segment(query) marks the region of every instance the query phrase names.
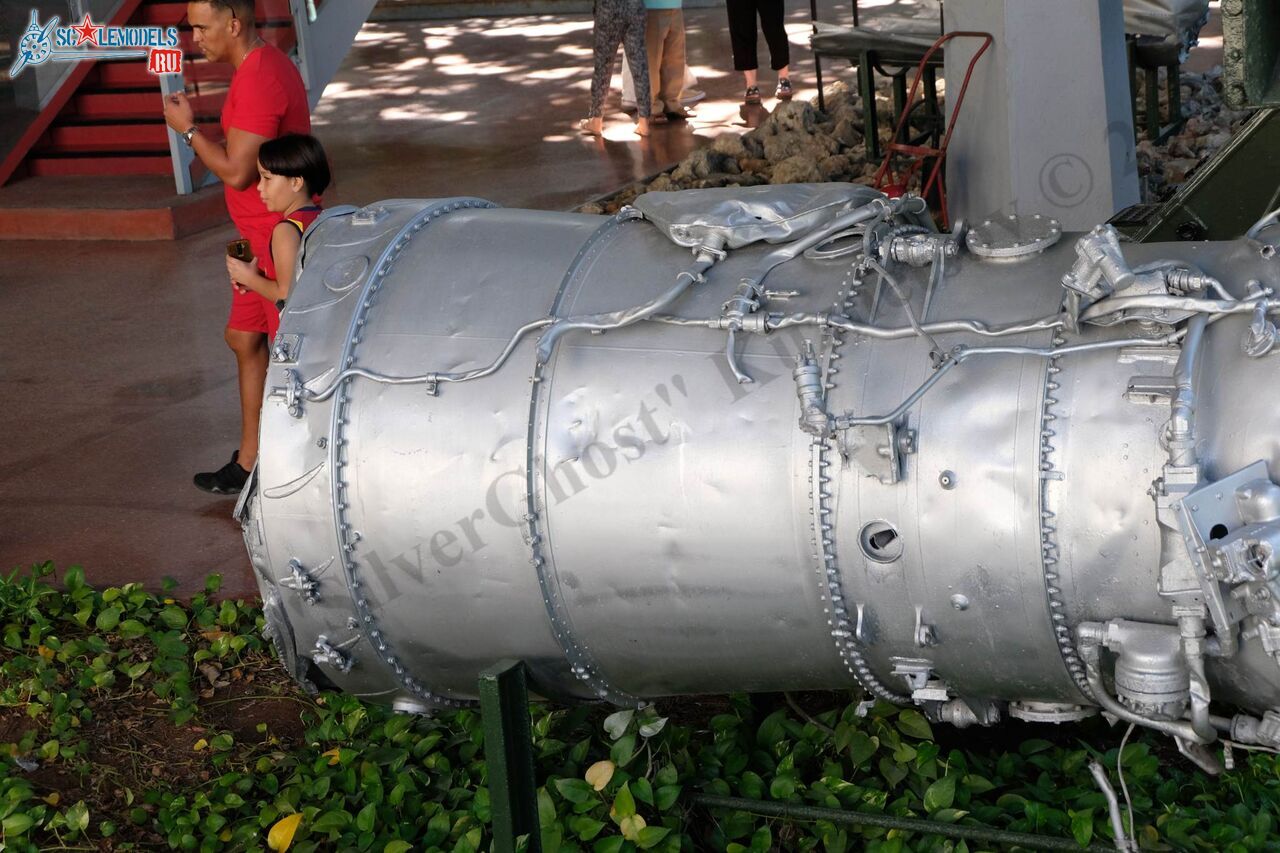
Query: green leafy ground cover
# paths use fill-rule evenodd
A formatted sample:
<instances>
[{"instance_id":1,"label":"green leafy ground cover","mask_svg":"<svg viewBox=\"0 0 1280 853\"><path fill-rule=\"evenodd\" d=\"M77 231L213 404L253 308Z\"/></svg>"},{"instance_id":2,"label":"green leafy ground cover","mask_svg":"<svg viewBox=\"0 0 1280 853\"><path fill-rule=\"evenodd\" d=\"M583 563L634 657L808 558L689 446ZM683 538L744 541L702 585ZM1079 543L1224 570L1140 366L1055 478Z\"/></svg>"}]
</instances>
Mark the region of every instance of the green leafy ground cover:
<instances>
[{"instance_id":1,"label":"green leafy ground cover","mask_svg":"<svg viewBox=\"0 0 1280 853\"><path fill-rule=\"evenodd\" d=\"M307 695L293 686L260 636L261 614L253 603L216 601L217 578L186 604L148 593L138 585L95 591L77 568L56 579L48 565L0 580L0 849L7 851L114 850L475 851L489 849L491 811L479 714L469 709L431 719L399 715L341 694ZM659 704L664 714L539 706L532 708L543 849L600 853L799 850L834 851L978 850L978 846L892 830L840 827L824 822L785 822L740 811L708 811L689 805L688 793L702 792L989 826L1075 839L1081 846L1111 839L1105 804L1089 776L1087 762L1096 757L1115 775L1120 733L1100 722L1061 728L1014 726L993 732L934 730L918 712L879 705L859 718L855 696L808 693L800 697L714 697ZM1133 801L1137 837L1145 849L1280 850L1273 828L1280 788L1280 764L1272 754L1237 754L1235 770L1213 780L1194 770L1159 742L1138 735L1124 748L1123 763Z\"/></svg>"}]
</instances>

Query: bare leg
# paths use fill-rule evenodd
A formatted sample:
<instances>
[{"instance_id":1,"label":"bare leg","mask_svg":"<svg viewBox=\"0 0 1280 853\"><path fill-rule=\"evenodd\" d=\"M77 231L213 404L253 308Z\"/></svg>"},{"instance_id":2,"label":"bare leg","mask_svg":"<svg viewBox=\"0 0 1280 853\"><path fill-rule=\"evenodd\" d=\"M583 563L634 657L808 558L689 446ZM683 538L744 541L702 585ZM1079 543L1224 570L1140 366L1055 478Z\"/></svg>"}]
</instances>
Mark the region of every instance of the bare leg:
<instances>
[{"instance_id":1,"label":"bare leg","mask_svg":"<svg viewBox=\"0 0 1280 853\"><path fill-rule=\"evenodd\" d=\"M256 462L261 408L264 395L269 355L265 334L227 328L224 335L226 342L236 356L238 373L241 410L241 436L237 463L246 470L250 470Z\"/></svg>"},{"instance_id":2,"label":"bare leg","mask_svg":"<svg viewBox=\"0 0 1280 853\"><path fill-rule=\"evenodd\" d=\"M745 86L748 89L757 85L757 69L744 70Z\"/></svg>"},{"instance_id":3,"label":"bare leg","mask_svg":"<svg viewBox=\"0 0 1280 853\"><path fill-rule=\"evenodd\" d=\"M782 68L778 69L777 74L779 80L785 79L789 79L789 66L783 66Z\"/></svg>"}]
</instances>

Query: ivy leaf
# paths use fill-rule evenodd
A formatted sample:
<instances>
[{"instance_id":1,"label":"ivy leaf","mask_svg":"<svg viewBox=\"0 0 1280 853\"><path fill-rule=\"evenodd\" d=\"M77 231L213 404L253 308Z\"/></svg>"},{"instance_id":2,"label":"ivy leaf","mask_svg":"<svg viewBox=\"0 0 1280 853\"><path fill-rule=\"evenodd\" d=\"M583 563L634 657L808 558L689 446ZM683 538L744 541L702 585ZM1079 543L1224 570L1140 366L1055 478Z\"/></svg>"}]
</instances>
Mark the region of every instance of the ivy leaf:
<instances>
[{"instance_id":1,"label":"ivy leaf","mask_svg":"<svg viewBox=\"0 0 1280 853\"><path fill-rule=\"evenodd\" d=\"M611 749L611 758L617 766L625 767L634 757L636 753L636 738L634 734L629 734L616 741Z\"/></svg>"},{"instance_id":2,"label":"ivy leaf","mask_svg":"<svg viewBox=\"0 0 1280 853\"><path fill-rule=\"evenodd\" d=\"M758 744L765 747L770 747L784 739L785 733L783 722L786 718L786 711L780 710L770 715L761 723L756 736Z\"/></svg>"},{"instance_id":3,"label":"ivy leaf","mask_svg":"<svg viewBox=\"0 0 1280 853\"><path fill-rule=\"evenodd\" d=\"M639 831L635 840L638 847L642 850L647 850L657 845L670 833L670 829L662 827L652 827L646 826Z\"/></svg>"},{"instance_id":4,"label":"ivy leaf","mask_svg":"<svg viewBox=\"0 0 1280 853\"><path fill-rule=\"evenodd\" d=\"M795 794L796 788L795 780L787 776L776 776L770 786L770 796L776 800L786 800L791 798Z\"/></svg>"},{"instance_id":5,"label":"ivy leaf","mask_svg":"<svg viewBox=\"0 0 1280 853\"><path fill-rule=\"evenodd\" d=\"M604 728L612 740L618 740L624 735L635 714L635 710L623 710L611 714L605 719L603 724Z\"/></svg>"},{"instance_id":6,"label":"ivy leaf","mask_svg":"<svg viewBox=\"0 0 1280 853\"><path fill-rule=\"evenodd\" d=\"M764 785L762 778L753 771L745 771L742 775L739 784L739 790L741 795L749 799L758 799L763 795Z\"/></svg>"},{"instance_id":7,"label":"ivy leaf","mask_svg":"<svg viewBox=\"0 0 1280 853\"><path fill-rule=\"evenodd\" d=\"M767 853L772 849L773 843L772 833L768 825L758 829L753 833L750 844L750 850L756 853Z\"/></svg>"},{"instance_id":8,"label":"ivy leaf","mask_svg":"<svg viewBox=\"0 0 1280 853\"><path fill-rule=\"evenodd\" d=\"M170 628L175 630L179 630L186 627L188 620L187 614L181 609L175 606L167 606L158 614L161 621Z\"/></svg>"},{"instance_id":9,"label":"ivy leaf","mask_svg":"<svg viewBox=\"0 0 1280 853\"><path fill-rule=\"evenodd\" d=\"M861 731L855 731L849 737L849 754L853 767L857 768L874 755L880 746L878 737L869 736Z\"/></svg>"},{"instance_id":10,"label":"ivy leaf","mask_svg":"<svg viewBox=\"0 0 1280 853\"><path fill-rule=\"evenodd\" d=\"M662 717L648 721L642 724L638 730L640 735L645 738L652 738L662 731L668 722L668 718Z\"/></svg>"},{"instance_id":11,"label":"ivy leaf","mask_svg":"<svg viewBox=\"0 0 1280 853\"><path fill-rule=\"evenodd\" d=\"M660 811L665 811L671 808L678 799L682 789L681 785L666 785L658 788L655 793L655 802L656 808Z\"/></svg>"},{"instance_id":12,"label":"ivy leaf","mask_svg":"<svg viewBox=\"0 0 1280 853\"><path fill-rule=\"evenodd\" d=\"M624 839L634 842L638 842L640 832L646 828L646 822L639 814L633 814L623 818L618 825Z\"/></svg>"},{"instance_id":13,"label":"ivy leaf","mask_svg":"<svg viewBox=\"0 0 1280 853\"><path fill-rule=\"evenodd\" d=\"M626 840L621 836L613 836L596 841L592 848L593 853L619 853Z\"/></svg>"},{"instance_id":14,"label":"ivy leaf","mask_svg":"<svg viewBox=\"0 0 1280 853\"><path fill-rule=\"evenodd\" d=\"M312 829L318 833L327 833L334 830L343 830L352 823L352 816L344 809L335 809L326 812L318 817L312 824Z\"/></svg>"},{"instance_id":15,"label":"ivy leaf","mask_svg":"<svg viewBox=\"0 0 1280 853\"><path fill-rule=\"evenodd\" d=\"M556 812L554 803L545 788L538 788L538 813L540 826L544 827L548 827L552 825L557 821Z\"/></svg>"},{"instance_id":16,"label":"ivy leaf","mask_svg":"<svg viewBox=\"0 0 1280 853\"><path fill-rule=\"evenodd\" d=\"M19 812L6 816L0 824L5 837L17 836L23 834L33 826L35 822L31 816L25 813Z\"/></svg>"},{"instance_id":17,"label":"ivy leaf","mask_svg":"<svg viewBox=\"0 0 1280 853\"><path fill-rule=\"evenodd\" d=\"M604 822L585 816L576 816L569 821L569 827L578 837L581 841L589 841L595 838L606 825Z\"/></svg>"},{"instance_id":18,"label":"ivy leaf","mask_svg":"<svg viewBox=\"0 0 1280 853\"><path fill-rule=\"evenodd\" d=\"M612 761L604 760L592 764L587 770L584 777L586 782L590 784L595 791L601 791L609 784L616 770L616 766Z\"/></svg>"},{"instance_id":19,"label":"ivy leaf","mask_svg":"<svg viewBox=\"0 0 1280 853\"><path fill-rule=\"evenodd\" d=\"M993 789L996 786L990 781L982 776L974 774L966 774L962 780L963 784L968 791L973 794L979 794Z\"/></svg>"},{"instance_id":20,"label":"ivy leaf","mask_svg":"<svg viewBox=\"0 0 1280 853\"><path fill-rule=\"evenodd\" d=\"M936 781L927 788L924 797L924 805L927 812L932 813L942 809L950 808L954 802L956 783L955 776L948 775Z\"/></svg>"},{"instance_id":21,"label":"ivy leaf","mask_svg":"<svg viewBox=\"0 0 1280 853\"><path fill-rule=\"evenodd\" d=\"M79 832L83 832L87 829L89 822L89 810L85 801L79 801L67 810L64 815L66 823L69 828Z\"/></svg>"},{"instance_id":22,"label":"ivy leaf","mask_svg":"<svg viewBox=\"0 0 1280 853\"><path fill-rule=\"evenodd\" d=\"M146 626L141 622L135 619L128 619L119 624L117 633L124 639L129 640L138 638L144 636L147 632Z\"/></svg>"},{"instance_id":23,"label":"ivy leaf","mask_svg":"<svg viewBox=\"0 0 1280 853\"><path fill-rule=\"evenodd\" d=\"M292 843L295 834L303 816L299 813L294 813L281 818L268 831L267 842L269 849L276 851L287 851Z\"/></svg>"},{"instance_id":24,"label":"ivy leaf","mask_svg":"<svg viewBox=\"0 0 1280 853\"><path fill-rule=\"evenodd\" d=\"M118 606L113 606L100 612L95 620L95 625L99 630L110 631L117 627L123 614L123 609Z\"/></svg>"},{"instance_id":25,"label":"ivy leaf","mask_svg":"<svg viewBox=\"0 0 1280 853\"><path fill-rule=\"evenodd\" d=\"M906 777L908 771L903 767L895 763L887 757L881 759L878 765L881 774L889 784L890 788L895 787Z\"/></svg>"},{"instance_id":26,"label":"ivy leaf","mask_svg":"<svg viewBox=\"0 0 1280 853\"><path fill-rule=\"evenodd\" d=\"M376 803L369 803L358 812L355 822L357 830L361 832L368 832L372 830L375 824L377 808Z\"/></svg>"},{"instance_id":27,"label":"ivy leaf","mask_svg":"<svg viewBox=\"0 0 1280 853\"><path fill-rule=\"evenodd\" d=\"M1094 830L1093 808L1076 811L1070 811L1071 821L1071 831L1076 841L1081 847L1085 847L1091 842Z\"/></svg>"},{"instance_id":28,"label":"ivy leaf","mask_svg":"<svg viewBox=\"0 0 1280 853\"><path fill-rule=\"evenodd\" d=\"M900 712L897 721L897 728L910 737L922 740L931 741L933 737L931 726L925 717L920 713L912 709L907 709Z\"/></svg>"},{"instance_id":29,"label":"ivy leaf","mask_svg":"<svg viewBox=\"0 0 1280 853\"><path fill-rule=\"evenodd\" d=\"M383 849L383 853L408 853L412 848L412 844L403 840L397 839L388 842Z\"/></svg>"},{"instance_id":30,"label":"ivy leaf","mask_svg":"<svg viewBox=\"0 0 1280 853\"><path fill-rule=\"evenodd\" d=\"M616 795L609 816L621 825L621 821L636 814L636 805L628 784L623 784Z\"/></svg>"},{"instance_id":31,"label":"ivy leaf","mask_svg":"<svg viewBox=\"0 0 1280 853\"><path fill-rule=\"evenodd\" d=\"M653 790L650 782L644 778L638 778L629 784L633 787L633 795L636 800L650 806L654 806L654 799Z\"/></svg>"},{"instance_id":32,"label":"ivy leaf","mask_svg":"<svg viewBox=\"0 0 1280 853\"><path fill-rule=\"evenodd\" d=\"M1053 744L1047 740L1039 739L1029 739L1020 743L1019 751L1023 756L1028 756L1054 748ZM1130 747L1134 746L1131 743Z\"/></svg>"},{"instance_id":33,"label":"ivy leaf","mask_svg":"<svg viewBox=\"0 0 1280 853\"><path fill-rule=\"evenodd\" d=\"M585 802L590 798L594 789L587 781L572 778L556 779L554 783L556 789L561 796L570 803L577 804Z\"/></svg>"}]
</instances>

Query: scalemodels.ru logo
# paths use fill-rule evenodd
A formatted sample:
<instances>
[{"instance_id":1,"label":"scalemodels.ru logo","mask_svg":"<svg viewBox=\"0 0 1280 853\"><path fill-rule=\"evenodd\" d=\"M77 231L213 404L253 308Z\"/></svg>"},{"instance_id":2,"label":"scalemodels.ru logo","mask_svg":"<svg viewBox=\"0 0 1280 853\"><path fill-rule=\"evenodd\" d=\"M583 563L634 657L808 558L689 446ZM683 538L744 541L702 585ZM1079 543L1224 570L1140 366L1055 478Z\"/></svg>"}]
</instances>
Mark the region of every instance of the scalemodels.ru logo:
<instances>
[{"instance_id":1,"label":"scalemodels.ru logo","mask_svg":"<svg viewBox=\"0 0 1280 853\"><path fill-rule=\"evenodd\" d=\"M110 59L147 58L149 71L154 74L180 73L182 69L182 55L177 28L110 26L94 23L87 13L81 25L58 27L60 20L56 15L43 26L39 23L37 10L32 9L29 27L18 42L17 57L9 72L10 78L15 78L29 66L38 66L48 62L73 62Z\"/></svg>"}]
</instances>

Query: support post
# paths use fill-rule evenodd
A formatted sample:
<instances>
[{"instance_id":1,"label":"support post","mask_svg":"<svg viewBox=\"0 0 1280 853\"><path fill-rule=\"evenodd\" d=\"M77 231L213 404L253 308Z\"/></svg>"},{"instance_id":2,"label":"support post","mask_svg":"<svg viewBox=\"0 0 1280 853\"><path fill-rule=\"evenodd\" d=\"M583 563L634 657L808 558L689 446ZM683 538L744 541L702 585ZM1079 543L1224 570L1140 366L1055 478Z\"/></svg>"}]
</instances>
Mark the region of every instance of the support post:
<instances>
[{"instance_id":1,"label":"support post","mask_svg":"<svg viewBox=\"0 0 1280 853\"><path fill-rule=\"evenodd\" d=\"M481 673L479 687L485 742L485 755L492 812L493 850L497 853L515 853L517 837L529 835L526 850L530 853L541 853L526 673L523 661L503 661Z\"/></svg>"}]
</instances>

